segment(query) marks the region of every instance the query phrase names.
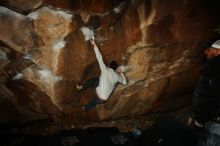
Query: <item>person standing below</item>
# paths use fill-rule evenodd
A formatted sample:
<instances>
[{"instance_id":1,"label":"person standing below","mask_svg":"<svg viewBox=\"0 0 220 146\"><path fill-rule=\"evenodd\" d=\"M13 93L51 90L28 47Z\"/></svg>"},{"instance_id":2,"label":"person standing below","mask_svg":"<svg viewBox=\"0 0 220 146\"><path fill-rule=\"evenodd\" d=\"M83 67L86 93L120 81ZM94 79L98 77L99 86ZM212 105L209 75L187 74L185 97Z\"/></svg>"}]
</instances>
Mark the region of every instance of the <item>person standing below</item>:
<instances>
[{"instance_id":1,"label":"person standing below","mask_svg":"<svg viewBox=\"0 0 220 146\"><path fill-rule=\"evenodd\" d=\"M219 40L212 44L211 48L206 49L205 53L206 55L206 61L204 65L203 75L202 75L198 84L194 92L192 103L192 110L194 118L194 122L196 126L201 127L203 127L206 122L214 120L220 122L220 40Z\"/></svg>"},{"instance_id":2,"label":"person standing below","mask_svg":"<svg viewBox=\"0 0 220 146\"><path fill-rule=\"evenodd\" d=\"M89 111L95 107L97 105L106 102L110 96L115 87L115 86L117 83L118 82L124 85L128 84L127 83L126 79L122 70L118 65L116 61L110 61L112 62L108 65L110 66L106 66L103 60L102 56L93 38L92 40L90 40L94 48L94 50L96 57L98 61L99 66L101 70L101 74L99 78L97 77L90 79L86 81L81 85L81 84L76 85L76 88L79 90L83 89L85 90L90 87L91 87L95 88L95 92L92 100L87 104L82 107L84 111L88 112Z\"/></svg>"}]
</instances>

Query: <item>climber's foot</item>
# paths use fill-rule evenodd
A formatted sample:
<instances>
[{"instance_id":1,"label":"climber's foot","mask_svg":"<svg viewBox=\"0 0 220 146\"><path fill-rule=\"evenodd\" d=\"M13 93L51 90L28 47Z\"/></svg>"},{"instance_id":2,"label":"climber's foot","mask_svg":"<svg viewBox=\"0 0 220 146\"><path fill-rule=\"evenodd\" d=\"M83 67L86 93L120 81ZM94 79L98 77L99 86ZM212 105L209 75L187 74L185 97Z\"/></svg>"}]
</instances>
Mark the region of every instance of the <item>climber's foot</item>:
<instances>
[{"instance_id":1,"label":"climber's foot","mask_svg":"<svg viewBox=\"0 0 220 146\"><path fill-rule=\"evenodd\" d=\"M200 123L196 120L194 120L195 127L196 126L200 128L203 128L204 126L204 125Z\"/></svg>"},{"instance_id":2,"label":"climber's foot","mask_svg":"<svg viewBox=\"0 0 220 146\"><path fill-rule=\"evenodd\" d=\"M195 119L191 117L189 117L187 124L189 125L193 125L199 128L203 128L205 126L199 122Z\"/></svg>"},{"instance_id":3,"label":"climber's foot","mask_svg":"<svg viewBox=\"0 0 220 146\"><path fill-rule=\"evenodd\" d=\"M82 90L83 89L83 85L79 84L77 84L76 87L77 90Z\"/></svg>"},{"instance_id":4,"label":"climber's foot","mask_svg":"<svg viewBox=\"0 0 220 146\"><path fill-rule=\"evenodd\" d=\"M85 112L87 112L84 105L83 107L82 105L82 110Z\"/></svg>"}]
</instances>

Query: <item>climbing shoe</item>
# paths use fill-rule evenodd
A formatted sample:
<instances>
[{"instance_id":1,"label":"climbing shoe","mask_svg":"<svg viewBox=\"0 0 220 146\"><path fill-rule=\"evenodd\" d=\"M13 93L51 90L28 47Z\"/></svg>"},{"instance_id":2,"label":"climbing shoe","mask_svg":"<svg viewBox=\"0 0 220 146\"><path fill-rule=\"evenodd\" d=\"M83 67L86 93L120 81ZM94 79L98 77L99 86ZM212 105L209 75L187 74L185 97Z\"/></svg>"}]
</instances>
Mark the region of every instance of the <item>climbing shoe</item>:
<instances>
[{"instance_id":1,"label":"climbing shoe","mask_svg":"<svg viewBox=\"0 0 220 146\"><path fill-rule=\"evenodd\" d=\"M77 84L76 87L77 90L82 90L83 88L83 86L79 84Z\"/></svg>"}]
</instances>

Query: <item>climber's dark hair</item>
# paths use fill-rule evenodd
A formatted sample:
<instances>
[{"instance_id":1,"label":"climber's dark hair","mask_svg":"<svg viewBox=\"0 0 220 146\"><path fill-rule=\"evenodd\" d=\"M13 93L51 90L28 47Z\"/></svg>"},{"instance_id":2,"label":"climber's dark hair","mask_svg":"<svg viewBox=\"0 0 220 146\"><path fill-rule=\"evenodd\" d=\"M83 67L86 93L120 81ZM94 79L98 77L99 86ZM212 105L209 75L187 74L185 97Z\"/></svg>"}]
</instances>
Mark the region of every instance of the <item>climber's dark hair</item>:
<instances>
[{"instance_id":1,"label":"climber's dark hair","mask_svg":"<svg viewBox=\"0 0 220 146\"><path fill-rule=\"evenodd\" d=\"M116 70L118 67L118 63L115 61L111 61L111 64L110 62L109 67L113 69L114 70Z\"/></svg>"}]
</instances>

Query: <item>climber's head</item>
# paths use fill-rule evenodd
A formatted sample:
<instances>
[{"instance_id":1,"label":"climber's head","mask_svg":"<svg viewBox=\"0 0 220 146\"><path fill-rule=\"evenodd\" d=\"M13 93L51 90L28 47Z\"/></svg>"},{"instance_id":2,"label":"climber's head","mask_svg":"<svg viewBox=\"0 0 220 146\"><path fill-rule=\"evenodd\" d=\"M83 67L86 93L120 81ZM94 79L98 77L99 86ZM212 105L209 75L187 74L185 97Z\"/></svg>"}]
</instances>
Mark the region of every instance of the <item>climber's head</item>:
<instances>
[{"instance_id":1,"label":"climber's head","mask_svg":"<svg viewBox=\"0 0 220 146\"><path fill-rule=\"evenodd\" d=\"M118 67L118 63L115 61L111 61L111 64L110 62L109 67L113 69L114 70L116 70Z\"/></svg>"}]
</instances>

